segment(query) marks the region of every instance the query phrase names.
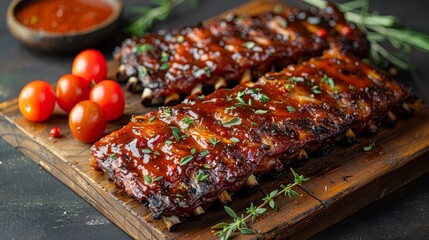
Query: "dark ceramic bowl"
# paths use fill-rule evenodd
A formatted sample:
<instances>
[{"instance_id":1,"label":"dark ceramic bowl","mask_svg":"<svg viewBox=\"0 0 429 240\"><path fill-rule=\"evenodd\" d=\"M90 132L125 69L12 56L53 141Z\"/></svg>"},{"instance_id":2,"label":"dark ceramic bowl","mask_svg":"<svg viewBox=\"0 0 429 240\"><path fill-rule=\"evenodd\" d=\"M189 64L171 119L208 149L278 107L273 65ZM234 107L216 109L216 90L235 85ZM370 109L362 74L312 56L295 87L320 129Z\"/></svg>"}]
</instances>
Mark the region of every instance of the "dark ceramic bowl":
<instances>
[{"instance_id":1,"label":"dark ceramic bowl","mask_svg":"<svg viewBox=\"0 0 429 240\"><path fill-rule=\"evenodd\" d=\"M104 21L89 28L79 31L60 33L53 33L34 29L26 26L17 20L16 15L17 11L27 3L36 1L38 0L13 0L8 7L7 16L7 22L9 30L12 34L15 37L28 47L46 52L57 53L67 53L76 52L94 46L110 35L118 28L123 9L123 4L122 0L97 0L100 1L104 1L112 7L113 11L111 15Z\"/></svg>"}]
</instances>

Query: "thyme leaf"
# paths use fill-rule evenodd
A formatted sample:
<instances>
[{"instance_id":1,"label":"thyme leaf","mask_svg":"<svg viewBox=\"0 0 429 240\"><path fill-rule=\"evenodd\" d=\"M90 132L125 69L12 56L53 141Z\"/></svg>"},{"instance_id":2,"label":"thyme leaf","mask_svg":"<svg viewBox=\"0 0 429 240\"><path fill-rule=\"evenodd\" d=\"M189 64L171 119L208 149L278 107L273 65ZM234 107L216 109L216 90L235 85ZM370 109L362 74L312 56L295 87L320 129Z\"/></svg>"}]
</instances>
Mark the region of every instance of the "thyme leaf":
<instances>
[{"instance_id":1,"label":"thyme leaf","mask_svg":"<svg viewBox=\"0 0 429 240\"><path fill-rule=\"evenodd\" d=\"M364 147L363 148L364 151L367 152L375 149L376 148L376 144L374 140L370 140L368 145Z\"/></svg>"},{"instance_id":2,"label":"thyme leaf","mask_svg":"<svg viewBox=\"0 0 429 240\"><path fill-rule=\"evenodd\" d=\"M183 166L187 164L192 160L194 156L190 155L188 156L187 156L183 158L182 159L180 162L180 166Z\"/></svg>"},{"instance_id":3,"label":"thyme leaf","mask_svg":"<svg viewBox=\"0 0 429 240\"><path fill-rule=\"evenodd\" d=\"M238 117L234 117L227 121L222 123L222 124L224 127L228 127L228 128L235 125L240 125L242 123L242 119Z\"/></svg>"}]
</instances>

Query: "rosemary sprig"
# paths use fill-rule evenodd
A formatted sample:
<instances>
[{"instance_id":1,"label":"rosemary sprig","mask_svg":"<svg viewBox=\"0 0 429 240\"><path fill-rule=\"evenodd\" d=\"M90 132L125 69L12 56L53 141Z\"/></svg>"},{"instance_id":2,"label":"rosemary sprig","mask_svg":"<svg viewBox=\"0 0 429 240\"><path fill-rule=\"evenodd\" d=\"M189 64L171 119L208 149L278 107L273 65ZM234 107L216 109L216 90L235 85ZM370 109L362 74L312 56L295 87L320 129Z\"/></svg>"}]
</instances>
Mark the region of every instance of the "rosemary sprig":
<instances>
[{"instance_id":1,"label":"rosemary sprig","mask_svg":"<svg viewBox=\"0 0 429 240\"><path fill-rule=\"evenodd\" d=\"M354 23L362 30L366 33L371 46L371 58L376 64L380 64L383 60L388 62L401 69L409 69L411 66L409 60L409 53L412 48L429 54L429 35L421 32L414 31L407 29L401 29L394 26L399 21L396 17L389 15L380 15L374 12L369 12L369 4L368 0L354 0L340 4L337 3L341 11L345 12L345 16L347 20ZM324 8L327 4L327 0L302 0L305 2L319 8ZM391 46L398 51L390 51Z\"/></svg>"},{"instance_id":2,"label":"rosemary sprig","mask_svg":"<svg viewBox=\"0 0 429 240\"><path fill-rule=\"evenodd\" d=\"M186 1L190 6L196 6L196 0L152 0L152 3L156 6L152 7L148 7L142 6L132 8L131 11L139 16L133 20L133 23L129 26L128 30L132 35L136 36L140 36L146 34L148 30L149 30L156 21L162 21L166 19L174 8L179 5Z\"/></svg>"},{"instance_id":3,"label":"rosemary sprig","mask_svg":"<svg viewBox=\"0 0 429 240\"><path fill-rule=\"evenodd\" d=\"M290 169L294 177L294 181L286 185L280 185L281 189L282 190L276 189L267 194L262 200L263 202L259 206L255 206L252 202L250 207L246 208L246 216L243 214L240 216L232 209L227 206L223 206L225 210L234 222L230 223L221 222L211 227L218 232L213 233L218 236L222 240L227 240L233 232L239 232L243 234L253 234L257 231L248 227L248 222L253 223L256 218L264 214L267 210L266 205L269 205L272 209L277 210L277 205L274 199L281 195L290 197L295 196L300 196L293 188L298 185L300 185L304 182L309 180L309 178L305 178L304 176L297 173L291 168Z\"/></svg>"}]
</instances>

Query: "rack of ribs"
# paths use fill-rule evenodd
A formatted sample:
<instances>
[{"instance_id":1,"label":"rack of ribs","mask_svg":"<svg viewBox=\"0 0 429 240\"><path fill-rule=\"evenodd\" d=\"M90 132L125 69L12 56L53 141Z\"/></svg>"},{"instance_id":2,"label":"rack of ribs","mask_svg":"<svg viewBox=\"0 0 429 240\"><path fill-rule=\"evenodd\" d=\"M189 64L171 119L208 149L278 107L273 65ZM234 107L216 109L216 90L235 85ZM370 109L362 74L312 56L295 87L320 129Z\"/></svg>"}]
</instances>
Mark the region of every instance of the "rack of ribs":
<instances>
[{"instance_id":1,"label":"rack of ribs","mask_svg":"<svg viewBox=\"0 0 429 240\"><path fill-rule=\"evenodd\" d=\"M133 92L142 92L141 102L145 105L175 105L185 96L202 94L204 88L207 92L227 86L233 86L240 82L247 82L258 78L268 71L278 70L292 63L297 63L302 60L321 55L324 50L334 46L342 51L352 53L357 56L366 56L369 49L369 45L364 33L354 25L346 22L344 16L335 5L329 5L325 10L312 9L307 11L294 8L286 8L255 16L244 16L230 15L225 18L214 19L198 26L159 32L132 39L125 40L122 45L116 49L114 56L120 63L118 70L118 80L127 81L127 89Z\"/></svg>"},{"instance_id":2,"label":"rack of ribs","mask_svg":"<svg viewBox=\"0 0 429 240\"><path fill-rule=\"evenodd\" d=\"M103 138L92 146L90 153L90 164L95 168L103 170L117 185L123 188L131 196L148 205L155 218L163 218L170 230L191 215L202 215L207 207L218 199L223 203L231 201L231 194L244 187L251 188L257 185L255 177L275 169L281 170L285 164L318 150L326 145L332 145L345 138L353 138L355 134L367 131L376 132L382 121L387 118L393 123L397 117L411 111L409 104L414 98L411 90L392 80L388 75L356 58L342 53L338 50L332 49L319 56L297 65L291 65L277 73L267 73L256 82L242 83L231 89L220 89L207 96L189 96L180 104L173 107L162 107L157 111L148 113L142 116L134 116L129 124Z\"/></svg>"}]
</instances>

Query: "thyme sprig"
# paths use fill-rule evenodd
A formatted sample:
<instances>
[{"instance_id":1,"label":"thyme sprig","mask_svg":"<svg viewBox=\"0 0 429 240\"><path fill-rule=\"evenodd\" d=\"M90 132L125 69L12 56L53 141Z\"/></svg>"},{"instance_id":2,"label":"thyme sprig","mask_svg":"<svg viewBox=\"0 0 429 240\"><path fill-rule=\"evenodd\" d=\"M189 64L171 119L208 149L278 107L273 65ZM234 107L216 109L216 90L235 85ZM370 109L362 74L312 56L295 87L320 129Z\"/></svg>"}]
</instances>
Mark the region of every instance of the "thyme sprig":
<instances>
[{"instance_id":1,"label":"thyme sprig","mask_svg":"<svg viewBox=\"0 0 429 240\"><path fill-rule=\"evenodd\" d=\"M414 31L407 29L402 29L395 26L399 21L396 17L389 15L380 15L375 12L369 12L369 4L368 0L354 0L343 3L337 3L341 11L343 11L347 20L356 24L360 29L366 33L371 46L371 58L376 64L380 64L383 60L388 62L401 69L409 69L411 66L409 60L409 54L411 49L415 49L429 54L429 35L421 32ZM324 8L327 4L327 0L305 0L303 1L318 8ZM391 46L398 51L390 51Z\"/></svg>"},{"instance_id":2,"label":"thyme sprig","mask_svg":"<svg viewBox=\"0 0 429 240\"><path fill-rule=\"evenodd\" d=\"M214 234L218 236L222 240L228 240L233 232L239 232L243 234L255 234L257 230L249 228L248 224L254 222L256 218L262 215L268 211L266 207L268 204L272 209L277 210L277 205L275 201L276 198L282 195L290 198L294 196L300 196L293 188L309 180L310 179L296 173L291 167L290 169L294 177L293 182L286 185L283 184L279 186L282 189L276 189L265 195L262 199L263 202L258 206L255 206L252 202L250 207L246 208L246 215L242 214L239 216L234 210L227 206L223 206L225 210L232 219L234 221L231 223L222 222L212 226L212 229L217 230Z\"/></svg>"},{"instance_id":3,"label":"thyme sprig","mask_svg":"<svg viewBox=\"0 0 429 240\"><path fill-rule=\"evenodd\" d=\"M136 36L140 36L146 34L148 30L152 27L155 22L165 20L170 14L173 9L184 2L186 2L191 6L196 6L196 0L152 0L151 2L156 6L151 7L143 6L136 6L131 9L132 12L138 15L133 21L131 25L129 26L128 30L132 35Z\"/></svg>"}]
</instances>

